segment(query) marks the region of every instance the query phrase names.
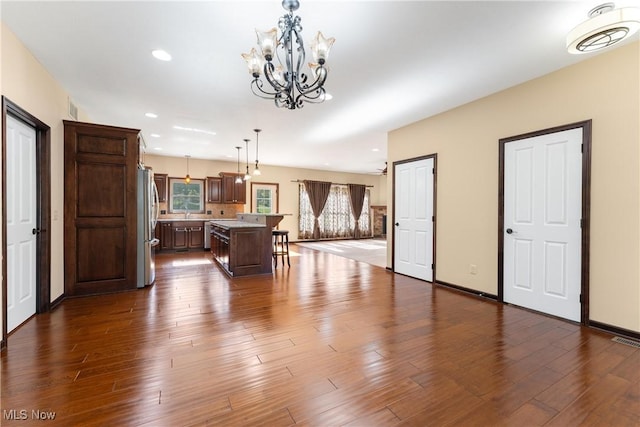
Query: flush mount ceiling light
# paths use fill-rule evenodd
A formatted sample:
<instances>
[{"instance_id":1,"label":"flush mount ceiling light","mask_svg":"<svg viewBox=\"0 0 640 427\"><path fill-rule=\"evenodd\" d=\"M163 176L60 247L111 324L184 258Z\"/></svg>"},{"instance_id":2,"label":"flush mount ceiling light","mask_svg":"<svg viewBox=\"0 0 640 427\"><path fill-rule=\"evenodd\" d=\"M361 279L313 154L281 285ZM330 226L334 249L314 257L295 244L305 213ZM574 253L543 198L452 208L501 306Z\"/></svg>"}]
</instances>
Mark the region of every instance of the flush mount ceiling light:
<instances>
[{"instance_id":1,"label":"flush mount ceiling light","mask_svg":"<svg viewBox=\"0 0 640 427\"><path fill-rule=\"evenodd\" d=\"M568 52L574 54L588 53L606 48L623 40L633 35L640 27L640 9L636 8L628 8L614 9L614 3L605 3L594 8L588 13L589 19L583 22L570 31L566 40Z\"/></svg>"},{"instance_id":2,"label":"flush mount ceiling light","mask_svg":"<svg viewBox=\"0 0 640 427\"><path fill-rule=\"evenodd\" d=\"M262 98L274 100L276 106L281 108L294 109L303 107L303 102L320 103L327 99L324 86L327 76L327 70L324 65L335 39L331 38L326 39L319 31L311 44L311 51L314 62L308 64L308 72L302 69L305 62L305 49L301 34L302 29L300 16L294 16L293 12L299 8L299 0L282 0L282 7L289 12L279 19L278 26L280 33L279 38L275 27L265 32L256 30L259 46L261 50L261 55L253 47L249 54L242 54L254 79L251 83L252 92ZM274 64L274 54L278 64ZM264 80L260 78L264 74Z\"/></svg>"}]
</instances>

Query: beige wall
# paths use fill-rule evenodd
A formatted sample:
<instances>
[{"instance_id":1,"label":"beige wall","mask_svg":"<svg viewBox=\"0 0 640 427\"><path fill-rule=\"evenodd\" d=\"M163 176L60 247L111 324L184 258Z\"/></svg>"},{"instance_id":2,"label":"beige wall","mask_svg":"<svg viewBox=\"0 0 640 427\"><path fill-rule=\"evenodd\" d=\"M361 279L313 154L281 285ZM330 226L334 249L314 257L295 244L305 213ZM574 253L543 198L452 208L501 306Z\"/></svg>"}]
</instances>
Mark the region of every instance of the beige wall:
<instances>
[{"instance_id":1,"label":"beige wall","mask_svg":"<svg viewBox=\"0 0 640 427\"><path fill-rule=\"evenodd\" d=\"M62 119L70 119L67 113L68 94L40 64L7 27L1 23L1 80L0 87L2 95L46 124L51 127L51 230L51 297L52 301L64 293L63 259L63 128ZM87 120L80 110L81 120ZM4 318L0 310L0 319Z\"/></svg>"},{"instance_id":2,"label":"beige wall","mask_svg":"<svg viewBox=\"0 0 640 427\"><path fill-rule=\"evenodd\" d=\"M389 133L388 160L390 165L395 161L434 153L438 154L436 279L480 291L497 294L498 139L589 119L593 119L591 212L590 319L640 333L640 123L640 43L634 43L602 54L556 72ZM469 264L477 265L477 276L469 273ZM392 189L390 184L387 189L388 201L392 204ZM391 264L391 244L387 263Z\"/></svg>"},{"instance_id":3,"label":"beige wall","mask_svg":"<svg viewBox=\"0 0 640 427\"><path fill-rule=\"evenodd\" d=\"M298 184L290 181L307 179L329 181L339 183L350 183L371 185L371 204L386 204L386 180L376 175L354 174L295 168L279 167L261 164L260 169L262 174L258 177L254 177L247 184L247 204L239 207L239 211L249 212L251 207L251 187L250 182L275 183L279 184L279 213L293 214L284 218L280 224L280 228L290 230L290 240L297 240L298 201ZM146 154L145 159L145 166L149 166L157 173L164 173L174 177L180 177L186 175L186 158L179 158ZM196 159L191 158L189 162L189 170L191 178L205 178L209 176L218 176L218 172L236 172L238 163ZM214 216L219 217L218 213L214 211ZM192 215L193 219L200 216ZM241 164L241 173L243 168Z\"/></svg>"}]
</instances>

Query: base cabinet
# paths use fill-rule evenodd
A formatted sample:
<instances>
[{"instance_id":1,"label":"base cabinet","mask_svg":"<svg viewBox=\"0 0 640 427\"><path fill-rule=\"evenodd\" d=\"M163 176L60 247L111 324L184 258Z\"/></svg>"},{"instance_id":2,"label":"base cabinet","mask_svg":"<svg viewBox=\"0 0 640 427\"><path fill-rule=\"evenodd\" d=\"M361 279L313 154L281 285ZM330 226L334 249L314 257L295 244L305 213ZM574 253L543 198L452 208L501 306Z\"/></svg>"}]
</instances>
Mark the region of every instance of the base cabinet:
<instances>
[{"instance_id":1,"label":"base cabinet","mask_svg":"<svg viewBox=\"0 0 640 427\"><path fill-rule=\"evenodd\" d=\"M271 236L270 228L264 227L240 227L236 228L220 226L213 224L211 232L211 251L214 258L227 274L235 277L249 275L266 274L272 272L272 261L270 240Z\"/></svg>"},{"instance_id":2,"label":"base cabinet","mask_svg":"<svg viewBox=\"0 0 640 427\"><path fill-rule=\"evenodd\" d=\"M204 249L204 222L192 221L172 221L170 222L161 222L160 246L161 250L177 250L200 249Z\"/></svg>"}]
</instances>

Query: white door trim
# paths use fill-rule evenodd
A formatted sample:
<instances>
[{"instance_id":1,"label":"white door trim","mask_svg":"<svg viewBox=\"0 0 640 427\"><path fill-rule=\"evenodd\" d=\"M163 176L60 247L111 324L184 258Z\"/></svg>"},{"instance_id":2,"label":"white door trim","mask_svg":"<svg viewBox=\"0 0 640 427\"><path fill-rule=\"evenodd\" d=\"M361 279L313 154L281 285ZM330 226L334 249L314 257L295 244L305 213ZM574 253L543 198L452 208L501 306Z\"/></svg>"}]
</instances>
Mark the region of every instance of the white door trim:
<instances>
[{"instance_id":1,"label":"white door trim","mask_svg":"<svg viewBox=\"0 0 640 427\"><path fill-rule=\"evenodd\" d=\"M512 142L534 137L578 128L582 128L582 192L581 205L582 220L581 239L581 273L580 322L585 325L589 325L589 235L590 213L590 178L591 156L591 120L571 124L515 136L501 139L499 141L499 199L498 232L498 301L504 302L504 246L505 242L504 211L505 185L505 144Z\"/></svg>"}]
</instances>

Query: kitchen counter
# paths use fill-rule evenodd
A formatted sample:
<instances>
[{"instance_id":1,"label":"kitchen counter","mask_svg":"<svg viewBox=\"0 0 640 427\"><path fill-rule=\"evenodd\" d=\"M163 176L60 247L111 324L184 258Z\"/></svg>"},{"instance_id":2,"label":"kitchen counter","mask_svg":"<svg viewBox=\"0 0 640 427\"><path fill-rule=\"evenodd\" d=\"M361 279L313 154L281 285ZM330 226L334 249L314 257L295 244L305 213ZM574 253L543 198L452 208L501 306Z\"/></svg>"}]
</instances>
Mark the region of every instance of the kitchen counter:
<instances>
[{"instance_id":1,"label":"kitchen counter","mask_svg":"<svg viewBox=\"0 0 640 427\"><path fill-rule=\"evenodd\" d=\"M217 226L226 229L252 228L265 228L268 226L265 224L249 222L238 220L230 220L224 219L222 220L213 220L209 221L213 226Z\"/></svg>"}]
</instances>

